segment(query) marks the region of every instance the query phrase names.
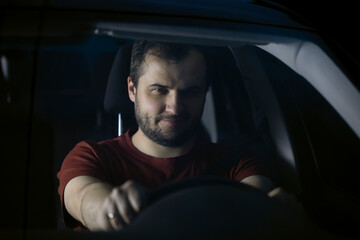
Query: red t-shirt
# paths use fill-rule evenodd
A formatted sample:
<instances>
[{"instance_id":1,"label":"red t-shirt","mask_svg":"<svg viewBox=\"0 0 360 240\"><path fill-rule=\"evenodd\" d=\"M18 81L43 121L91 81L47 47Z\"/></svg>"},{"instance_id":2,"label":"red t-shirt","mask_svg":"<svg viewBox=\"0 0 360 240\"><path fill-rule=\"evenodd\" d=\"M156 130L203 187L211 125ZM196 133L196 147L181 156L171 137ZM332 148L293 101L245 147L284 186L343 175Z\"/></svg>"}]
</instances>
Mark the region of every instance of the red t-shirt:
<instances>
[{"instance_id":1,"label":"red t-shirt","mask_svg":"<svg viewBox=\"0 0 360 240\"><path fill-rule=\"evenodd\" d=\"M75 220L66 210L63 203L63 195L66 184L72 179L78 176L89 176L97 178L114 186L118 186L128 180L132 180L148 188L155 188L165 183L178 180L199 176L219 159L225 155L230 150L227 147L207 141L201 141L197 142L191 151L185 155L172 158L158 158L152 157L141 152L134 146L131 140L131 136L135 133L136 129L131 129L122 136L97 143L90 141L83 141L77 144L71 152L67 155L57 176L60 182L58 192L60 196L63 216L65 224L69 227L74 228L81 226L81 223ZM239 161L224 177L238 181L252 175L268 175L264 163L254 155L248 155Z\"/></svg>"}]
</instances>

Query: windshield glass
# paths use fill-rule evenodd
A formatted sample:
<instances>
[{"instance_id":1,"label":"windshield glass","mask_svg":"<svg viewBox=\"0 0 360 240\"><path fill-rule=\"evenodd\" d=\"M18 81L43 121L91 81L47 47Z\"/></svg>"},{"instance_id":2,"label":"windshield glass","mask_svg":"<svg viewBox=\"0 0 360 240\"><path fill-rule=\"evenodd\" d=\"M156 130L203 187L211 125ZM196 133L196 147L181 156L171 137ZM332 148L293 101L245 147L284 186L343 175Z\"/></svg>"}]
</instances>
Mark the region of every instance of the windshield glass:
<instances>
[{"instance_id":1,"label":"windshield glass","mask_svg":"<svg viewBox=\"0 0 360 240\"><path fill-rule=\"evenodd\" d=\"M266 162L273 184L299 197L306 208L327 225L339 223L333 219L356 218L350 214L358 213L359 183L354 165L360 157L359 149L359 92L329 53L328 49L315 34L290 28L279 28L253 24L215 22L206 26L204 20L195 21L187 19L180 23L173 19L167 24L158 24L160 17L149 18L149 22L131 20L119 21L117 16L114 21L98 20L101 14L84 17L70 25L75 13L68 13L65 23L55 20L62 15L57 11L43 16L35 11L23 11L14 17L22 15L32 27L12 21L13 17L7 15L2 33L0 42L2 131L4 135L3 154L6 164L3 182L13 182L17 190L9 189L9 194L15 197L4 199L6 206L21 206L12 211L2 225L7 229L40 229L67 230L74 227L71 214L65 213L58 190L60 184L57 176L65 159L78 143L85 141L93 143L129 136L137 130L141 119L137 118L129 85L130 67L130 54L134 43L138 40L162 41L196 47L203 56L206 67L206 75L210 80L204 95L203 111L196 97L202 94L202 75L194 71L186 76L187 84L175 87L167 81L152 83L158 100L160 94L176 93L179 98L194 99L189 106L193 107L190 115L162 115L158 119L178 129L185 129L186 121L199 118L199 124L194 128L201 138L222 146L242 146ZM175 71L166 72L166 76L182 71L167 62L167 66ZM197 62L192 62L191 67L201 70L203 66ZM213 153L217 148L208 147L204 153ZM127 55L118 63L118 56L125 51ZM145 105L156 97L141 101ZM126 149L135 152L135 144ZM148 105L147 112L156 110ZM116 87L108 84L113 81L117 83ZM40 19L50 20L42 24ZM191 50L191 56L197 55Z\"/></svg>"}]
</instances>

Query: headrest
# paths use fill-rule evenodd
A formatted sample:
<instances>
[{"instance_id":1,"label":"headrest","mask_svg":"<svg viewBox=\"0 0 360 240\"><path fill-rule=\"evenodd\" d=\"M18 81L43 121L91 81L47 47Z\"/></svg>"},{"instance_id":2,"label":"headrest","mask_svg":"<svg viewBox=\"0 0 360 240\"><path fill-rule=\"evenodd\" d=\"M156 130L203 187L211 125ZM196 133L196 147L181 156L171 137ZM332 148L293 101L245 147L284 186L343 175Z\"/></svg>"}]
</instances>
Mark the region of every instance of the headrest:
<instances>
[{"instance_id":1,"label":"headrest","mask_svg":"<svg viewBox=\"0 0 360 240\"><path fill-rule=\"evenodd\" d=\"M110 72L106 89L104 101L104 107L105 111L112 114L133 112L133 105L129 98L128 94L127 85L127 79L129 75L130 69L130 62L131 58L132 44L126 44L120 48L116 56Z\"/></svg>"}]
</instances>

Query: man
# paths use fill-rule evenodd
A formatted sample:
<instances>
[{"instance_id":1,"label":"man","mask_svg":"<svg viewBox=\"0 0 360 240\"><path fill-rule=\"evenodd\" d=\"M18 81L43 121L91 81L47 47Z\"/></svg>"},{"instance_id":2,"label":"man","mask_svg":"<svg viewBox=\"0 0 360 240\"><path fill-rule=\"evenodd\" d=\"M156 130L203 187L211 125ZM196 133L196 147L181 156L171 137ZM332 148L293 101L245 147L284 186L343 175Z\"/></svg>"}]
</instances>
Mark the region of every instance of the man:
<instances>
[{"instance_id":1,"label":"man","mask_svg":"<svg viewBox=\"0 0 360 240\"><path fill-rule=\"evenodd\" d=\"M61 198L65 223L71 228L87 228L91 230L119 230L130 223L134 218L146 205L149 190L168 182L193 177L199 176L229 151L229 149L202 139L196 132L199 128L205 100L205 96L209 85L206 60L203 54L196 47L174 44L168 44L151 41L137 41L133 46L130 74L128 78L128 91L130 99L134 102L136 118L139 128L130 130L124 135L117 138L97 143L86 141L79 143L67 156L58 175L60 182L59 193ZM246 183L267 192L273 188L271 180L266 176L267 172L262 163L256 156L248 155L242 159L227 173L225 177Z\"/></svg>"}]
</instances>

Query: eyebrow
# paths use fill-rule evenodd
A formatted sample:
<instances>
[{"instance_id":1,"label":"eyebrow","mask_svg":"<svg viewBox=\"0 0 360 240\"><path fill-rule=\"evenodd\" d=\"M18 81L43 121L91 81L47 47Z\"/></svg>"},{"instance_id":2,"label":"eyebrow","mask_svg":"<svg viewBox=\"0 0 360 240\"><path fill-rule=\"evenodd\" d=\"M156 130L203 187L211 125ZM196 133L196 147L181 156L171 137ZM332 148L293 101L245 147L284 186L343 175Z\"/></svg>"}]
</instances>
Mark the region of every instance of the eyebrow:
<instances>
[{"instance_id":1,"label":"eyebrow","mask_svg":"<svg viewBox=\"0 0 360 240\"><path fill-rule=\"evenodd\" d=\"M147 87L155 87L168 88L167 86L155 83L156 84L152 84Z\"/></svg>"},{"instance_id":2,"label":"eyebrow","mask_svg":"<svg viewBox=\"0 0 360 240\"><path fill-rule=\"evenodd\" d=\"M168 86L156 83L150 85L147 87L154 87L165 88L169 88ZM195 85L187 87L184 89L183 90L201 89L201 86Z\"/></svg>"}]
</instances>

